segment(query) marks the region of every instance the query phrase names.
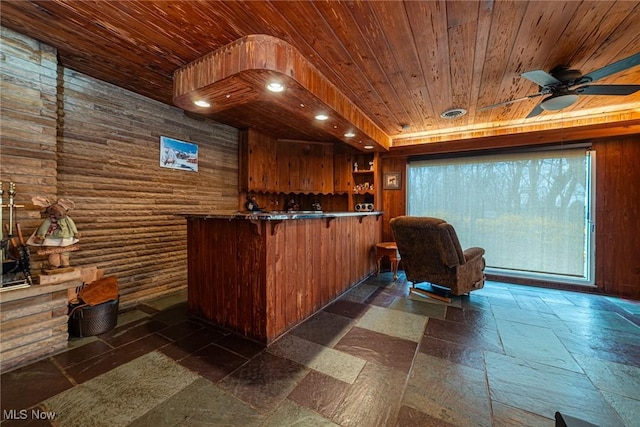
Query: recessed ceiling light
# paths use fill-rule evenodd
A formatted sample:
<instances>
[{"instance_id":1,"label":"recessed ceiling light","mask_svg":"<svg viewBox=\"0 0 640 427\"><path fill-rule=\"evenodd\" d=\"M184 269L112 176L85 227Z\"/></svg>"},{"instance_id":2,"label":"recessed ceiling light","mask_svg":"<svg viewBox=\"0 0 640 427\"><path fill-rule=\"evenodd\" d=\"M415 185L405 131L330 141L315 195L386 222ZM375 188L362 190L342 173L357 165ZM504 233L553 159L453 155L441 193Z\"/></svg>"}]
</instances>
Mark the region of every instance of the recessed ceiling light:
<instances>
[{"instance_id":1,"label":"recessed ceiling light","mask_svg":"<svg viewBox=\"0 0 640 427\"><path fill-rule=\"evenodd\" d=\"M368 149L372 149L375 147L372 145L364 145L363 148Z\"/></svg>"},{"instance_id":2,"label":"recessed ceiling light","mask_svg":"<svg viewBox=\"0 0 640 427\"><path fill-rule=\"evenodd\" d=\"M345 137L350 138L355 137L356 134L353 132L348 132L344 134Z\"/></svg>"},{"instance_id":3,"label":"recessed ceiling light","mask_svg":"<svg viewBox=\"0 0 640 427\"><path fill-rule=\"evenodd\" d=\"M315 116L315 119L322 121L326 120L330 117L328 115L324 114L319 114Z\"/></svg>"},{"instance_id":4,"label":"recessed ceiling light","mask_svg":"<svg viewBox=\"0 0 640 427\"><path fill-rule=\"evenodd\" d=\"M210 103L204 100L198 100L193 103L196 105L196 106L205 108L210 107Z\"/></svg>"},{"instance_id":5,"label":"recessed ceiling light","mask_svg":"<svg viewBox=\"0 0 640 427\"><path fill-rule=\"evenodd\" d=\"M282 83L276 82L272 82L268 84L267 84L266 88L270 91L272 92L276 92L276 93L284 91L285 87Z\"/></svg>"}]
</instances>

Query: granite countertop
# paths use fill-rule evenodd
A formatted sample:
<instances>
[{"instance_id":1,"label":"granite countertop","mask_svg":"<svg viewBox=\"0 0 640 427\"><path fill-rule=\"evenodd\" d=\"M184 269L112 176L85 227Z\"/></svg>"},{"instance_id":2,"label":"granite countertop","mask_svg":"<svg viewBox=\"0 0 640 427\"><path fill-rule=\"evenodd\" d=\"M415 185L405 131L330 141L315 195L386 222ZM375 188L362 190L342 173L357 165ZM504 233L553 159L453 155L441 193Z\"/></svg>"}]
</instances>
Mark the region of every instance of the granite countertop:
<instances>
[{"instance_id":1,"label":"granite countertop","mask_svg":"<svg viewBox=\"0 0 640 427\"><path fill-rule=\"evenodd\" d=\"M208 219L234 219L267 220L281 220L304 219L330 218L368 216L375 215L383 215L382 211L364 212L333 212L311 211L296 211L290 212L282 211L260 212L232 211L218 211L209 213L186 213L177 215L187 218Z\"/></svg>"}]
</instances>

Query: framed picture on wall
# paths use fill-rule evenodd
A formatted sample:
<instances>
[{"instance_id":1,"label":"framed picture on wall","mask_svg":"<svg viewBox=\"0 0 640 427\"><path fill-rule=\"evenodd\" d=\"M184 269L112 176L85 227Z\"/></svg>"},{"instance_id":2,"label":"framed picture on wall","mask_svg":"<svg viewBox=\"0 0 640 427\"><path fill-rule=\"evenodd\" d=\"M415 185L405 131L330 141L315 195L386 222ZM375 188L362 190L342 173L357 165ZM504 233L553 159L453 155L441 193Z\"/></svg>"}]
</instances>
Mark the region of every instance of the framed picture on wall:
<instances>
[{"instance_id":1,"label":"framed picture on wall","mask_svg":"<svg viewBox=\"0 0 640 427\"><path fill-rule=\"evenodd\" d=\"M383 189L401 189L401 172L386 172L384 174Z\"/></svg>"},{"instance_id":2,"label":"framed picture on wall","mask_svg":"<svg viewBox=\"0 0 640 427\"><path fill-rule=\"evenodd\" d=\"M164 136L160 136L160 166L167 168L198 172L198 145Z\"/></svg>"}]
</instances>

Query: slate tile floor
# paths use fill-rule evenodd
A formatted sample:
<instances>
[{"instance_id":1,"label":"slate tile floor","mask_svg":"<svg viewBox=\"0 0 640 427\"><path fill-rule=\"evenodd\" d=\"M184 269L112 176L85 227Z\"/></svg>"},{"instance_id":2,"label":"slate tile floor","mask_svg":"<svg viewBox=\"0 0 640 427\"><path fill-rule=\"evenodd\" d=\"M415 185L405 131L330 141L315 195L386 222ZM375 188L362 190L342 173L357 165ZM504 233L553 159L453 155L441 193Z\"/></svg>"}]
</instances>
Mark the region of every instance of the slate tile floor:
<instances>
[{"instance_id":1,"label":"slate tile floor","mask_svg":"<svg viewBox=\"0 0 640 427\"><path fill-rule=\"evenodd\" d=\"M624 299L490 282L482 289L447 304L411 293L402 273L395 283L390 272L367 280L266 348L186 315L185 291L154 301L120 315L117 328L98 337L71 340L68 351L1 375L2 426L288 426L554 426L554 412L559 411L601 426L640 426L640 303ZM56 415L51 421L36 419L48 414Z\"/></svg>"}]
</instances>

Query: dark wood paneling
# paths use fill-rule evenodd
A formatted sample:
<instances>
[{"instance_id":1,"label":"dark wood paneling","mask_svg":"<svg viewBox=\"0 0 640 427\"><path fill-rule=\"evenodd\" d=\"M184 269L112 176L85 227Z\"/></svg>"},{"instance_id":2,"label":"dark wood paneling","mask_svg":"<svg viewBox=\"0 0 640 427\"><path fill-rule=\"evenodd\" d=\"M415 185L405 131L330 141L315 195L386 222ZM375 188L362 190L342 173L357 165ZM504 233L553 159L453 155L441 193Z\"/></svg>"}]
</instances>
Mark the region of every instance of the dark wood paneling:
<instances>
[{"instance_id":1,"label":"dark wood paneling","mask_svg":"<svg viewBox=\"0 0 640 427\"><path fill-rule=\"evenodd\" d=\"M263 342L269 342L325 305L349 288L375 271L373 250L380 237L379 216L366 216L329 219L286 220L282 222L217 219L188 218L189 288L189 310L194 314Z\"/></svg>"},{"instance_id":2,"label":"dark wood paneling","mask_svg":"<svg viewBox=\"0 0 640 427\"><path fill-rule=\"evenodd\" d=\"M239 179L241 191L279 193L312 194L334 194L334 144L304 141L278 140L251 129L240 131L240 175Z\"/></svg>"},{"instance_id":3,"label":"dark wood paneling","mask_svg":"<svg viewBox=\"0 0 640 427\"><path fill-rule=\"evenodd\" d=\"M393 234L389 225L390 219L406 214L406 185L407 181L406 177L407 163L406 158L383 158L381 162L382 164L382 179L384 179L384 173L389 172L401 172L401 185L400 189L395 190L382 190L382 209L384 212L382 230L382 237L383 241L394 241Z\"/></svg>"},{"instance_id":4,"label":"dark wood paneling","mask_svg":"<svg viewBox=\"0 0 640 427\"><path fill-rule=\"evenodd\" d=\"M278 173L277 140L254 130L248 129L240 132L240 163L239 174L240 190L249 191L262 191L275 192L280 189L280 185Z\"/></svg>"},{"instance_id":5,"label":"dark wood paneling","mask_svg":"<svg viewBox=\"0 0 640 427\"><path fill-rule=\"evenodd\" d=\"M606 141L599 141L592 144L597 156L596 165L597 174L596 179L596 281L599 289L604 293L640 299L640 158L640 134L626 137L612 138Z\"/></svg>"}]
</instances>

